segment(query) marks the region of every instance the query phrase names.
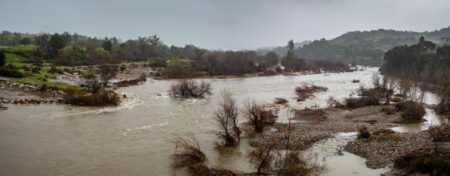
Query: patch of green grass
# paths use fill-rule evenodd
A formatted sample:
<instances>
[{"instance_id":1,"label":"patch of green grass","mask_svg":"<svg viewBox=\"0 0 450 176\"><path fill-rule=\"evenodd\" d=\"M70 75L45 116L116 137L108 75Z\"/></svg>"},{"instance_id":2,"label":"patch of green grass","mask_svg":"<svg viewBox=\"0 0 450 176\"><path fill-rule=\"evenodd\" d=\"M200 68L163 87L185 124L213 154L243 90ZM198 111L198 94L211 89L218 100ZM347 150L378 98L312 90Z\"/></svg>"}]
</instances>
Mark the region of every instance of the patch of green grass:
<instances>
[{"instance_id":1,"label":"patch of green grass","mask_svg":"<svg viewBox=\"0 0 450 176\"><path fill-rule=\"evenodd\" d=\"M6 58L5 59L6 63L13 62L20 62L24 60L26 60L23 56L19 56L19 55L9 53L5 53Z\"/></svg>"},{"instance_id":2,"label":"patch of green grass","mask_svg":"<svg viewBox=\"0 0 450 176\"><path fill-rule=\"evenodd\" d=\"M66 90L67 89L72 88L74 89L81 90L81 87L77 86L67 85L69 84L60 83L48 82L35 79L33 77L19 78L9 78L8 76L8 79L12 80L18 83L35 85L40 86L44 85L44 84L48 86L46 87L55 87Z\"/></svg>"},{"instance_id":3,"label":"patch of green grass","mask_svg":"<svg viewBox=\"0 0 450 176\"><path fill-rule=\"evenodd\" d=\"M29 45L20 45L18 46L0 46L0 51L2 51L6 53L11 53L23 55L28 57L32 57L36 51L37 50L37 46Z\"/></svg>"}]
</instances>

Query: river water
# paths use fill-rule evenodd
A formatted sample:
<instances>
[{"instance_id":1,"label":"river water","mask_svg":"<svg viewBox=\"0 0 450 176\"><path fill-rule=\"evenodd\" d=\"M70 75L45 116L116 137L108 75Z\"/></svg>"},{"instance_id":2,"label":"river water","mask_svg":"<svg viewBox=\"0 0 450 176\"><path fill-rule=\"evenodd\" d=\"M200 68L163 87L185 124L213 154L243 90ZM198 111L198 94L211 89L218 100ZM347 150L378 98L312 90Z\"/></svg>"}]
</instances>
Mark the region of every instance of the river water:
<instances>
[{"instance_id":1,"label":"river water","mask_svg":"<svg viewBox=\"0 0 450 176\"><path fill-rule=\"evenodd\" d=\"M362 71L347 73L320 74L308 75L218 79L208 79L212 86L212 95L200 100L182 100L170 98L167 92L173 81L148 79L146 84L119 89L122 93L127 94L128 100L117 107L91 108L56 104L48 105L8 105L8 110L0 112L0 175L164 175L186 175L184 170L173 170L170 166L170 156L174 151L174 145L169 141L176 137L194 136L199 140L201 148L207 156L209 165L224 168L249 172L253 170L244 155L251 149L245 139L231 154L221 156L214 148L216 140L215 131L217 125L212 116L218 105L220 91L225 89L232 92L240 108L246 100L254 100L260 104L272 103L275 97L288 98L290 107L299 108L315 106L325 107L327 99L332 96L338 99L348 97L361 85L369 86L373 72L377 72L377 68L369 68ZM335 154L338 148L354 138L354 134L341 133L334 138L321 141L305 152L308 154L319 153L319 157L324 158L329 168L326 175L377 175L389 169L370 169L364 166L364 159L345 151L342 156ZM294 88L304 83L309 83L327 87L328 91L316 94L316 96L301 103L296 103ZM398 131L407 131L418 127L399 127ZM280 114L279 122L286 122L288 117ZM427 110L430 119L434 119L432 112ZM352 79L359 79L361 83L352 83ZM427 125L417 124L422 128Z\"/></svg>"}]
</instances>

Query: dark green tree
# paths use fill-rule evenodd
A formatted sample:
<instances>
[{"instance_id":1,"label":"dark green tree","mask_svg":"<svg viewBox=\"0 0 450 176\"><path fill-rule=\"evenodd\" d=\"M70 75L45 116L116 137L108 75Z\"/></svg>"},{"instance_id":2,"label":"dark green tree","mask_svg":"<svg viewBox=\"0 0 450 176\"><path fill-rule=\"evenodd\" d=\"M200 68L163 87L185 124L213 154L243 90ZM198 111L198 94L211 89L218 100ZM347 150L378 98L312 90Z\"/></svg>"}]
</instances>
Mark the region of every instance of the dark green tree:
<instances>
[{"instance_id":1,"label":"dark green tree","mask_svg":"<svg viewBox=\"0 0 450 176\"><path fill-rule=\"evenodd\" d=\"M109 52L110 54L112 51L112 42L109 40L107 40L103 42L102 46L104 49L105 50Z\"/></svg>"},{"instance_id":2,"label":"dark green tree","mask_svg":"<svg viewBox=\"0 0 450 176\"><path fill-rule=\"evenodd\" d=\"M24 45L28 45L31 44L31 39L27 37L23 38L20 42L20 44Z\"/></svg>"},{"instance_id":3,"label":"dark green tree","mask_svg":"<svg viewBox=\"0 0 450 176\"><path fill-rule=\"evenodd\" d=\"M59 50L65 47L67 42L66 37L62 35L56 33L52 35L49 42L48 43L49 50L48 55L49 58L52 59L56 58L57 55Z\"/></svg>"},{"instance_id":4,"label":"dark green tree","mask_svg":"<svg viewBox=\"0 0 450 176\"><path fill-rule=\"evenodd\" d=\"M288 42L288 46L287 44L288 49L286 57L288 59L294 59L295 57L294 52L295 46L293 40L291 40Z\"/></svg>"}]
</instances>

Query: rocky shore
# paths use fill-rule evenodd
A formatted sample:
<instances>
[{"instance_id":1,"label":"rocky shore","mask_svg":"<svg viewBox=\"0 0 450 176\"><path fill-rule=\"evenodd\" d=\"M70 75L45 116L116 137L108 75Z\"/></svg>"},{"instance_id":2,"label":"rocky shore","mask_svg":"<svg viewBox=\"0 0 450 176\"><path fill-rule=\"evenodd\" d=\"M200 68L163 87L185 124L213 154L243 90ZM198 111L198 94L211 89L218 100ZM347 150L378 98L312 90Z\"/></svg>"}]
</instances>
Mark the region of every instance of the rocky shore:
<instances>
[{"instance_id":1,"label":"rocky shore","mask_svg":"<svg viewBox=\"0 0 450 176\"><path fill-rule=\"evenodd\" d=\"M27 84L23 84L15 82L5 78L0 78L0 103L7 104L43 104L60 103L64 103L63 99L64 91L55 87L37 86Z\"/></svg>"},{"instance_id":2,"label":"rocky shore","mask_svg":"<svg viewBox=\"0 0 450 176\"><path fill-rule=\"evenodd\" d=\"M405 154L415 151L419 150L423 150L428 145L430 141L430 137L428 133L424 131L418 133L396 133L384 136L377 136L373 135L368 139L357 139L348 143L344 148L347 151L363 157L367 159L366 163L367 167L372 168L383 168L392 164L395 159Z\"/></svg>"},{"instance_id":3,"label":"rocky shore","mask_svg":"<svg viewBox=\"0 0 450 176\"><path fill-rule=\"evenodd\" d=\"M308 118L302 121L300 117L295 117L296 120L300 119L300 121L292 121L291 125L290 146L296 149L302 150L308 148L312 144L320 140L331 137L338 132L355 132L360 126L366 126L370 130L393 127L397 124L387 122L373 123L358 121L356 121L352 118L345 118L350 114L354 114L351 111L335 109L324 109L327 117L324 121L319 121ZM273 141L283 141L286 139L288 132L288 124L282 123L276 123L271 130L266 130L263 138L259 137L250 142L252 146L268 145ZM282 149L286 147L286 142L281 142L277 148ZM364 118L368 115L360 115L360 118ZM358 111L354 111L355 114Z\"/></svg>"}]
</instances>

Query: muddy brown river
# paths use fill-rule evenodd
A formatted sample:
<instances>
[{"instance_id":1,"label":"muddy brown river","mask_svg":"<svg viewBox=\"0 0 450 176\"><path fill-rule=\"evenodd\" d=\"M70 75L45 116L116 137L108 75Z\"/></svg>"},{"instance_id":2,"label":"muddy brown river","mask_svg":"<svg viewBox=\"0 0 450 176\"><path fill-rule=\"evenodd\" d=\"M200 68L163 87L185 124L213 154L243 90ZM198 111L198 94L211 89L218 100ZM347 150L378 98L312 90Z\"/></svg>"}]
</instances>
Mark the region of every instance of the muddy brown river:
<instances>
[{"instance_id":1,"label":"muddy brown river","mask_svg":"<svg viewBox=\"0 0 450 176\"><path fill-rule=\"evenodd\" d=\"M289 105L296 108L316 106L325 107L328 97L342 98L347 97L361 85L370 85L372 75L378 68L369 68L365 70L349 73L341 73L289 76L256 77L250 78L208 79L212 86L212 95L200 100L182 100L170 98L167 91L173 81L148 79L145 84L121 89L118 90L130 98L117 107L93 108L55 104L49 105L8 105L8 110L0 112L0 175L147 175L154 176L187 175L183 169L173 170L170 166L170 156L174 151L175 146L168 141L173 138L194 135L200 142L201 148L208 157L208 165L242 171L254 171L245 156L250 149L245 139L232 154L220 156L214 148L216 140L215 131L217 125L212 116L218 105L219 92L226 89L232 93L240 108L246 100L254 100L260 104L271 103L277 97L289 99ZM335 155L338 148L356 137L351 133L339 133L333 138L320 141L304 152L305 156L316 153L329 167L325 175L378 175L390 169L370 169L365 166L363 158L346 152L342 155ZM294 89L303 83L311 83L329 88L327 92L317 93L314 97L298 104L294 99L295 95ZM427 128L428 123L442 123L442 119L437 118L431 110L427 110L427 121L413 126L402 126L395 129L399 131L420 130ZM287 122L288 117L280 111L279 123ZM429 94L429 101L437 101L437 96ZM359 79L361 83L352 83L352 79Z\"/></svg>"}]
</instances>

